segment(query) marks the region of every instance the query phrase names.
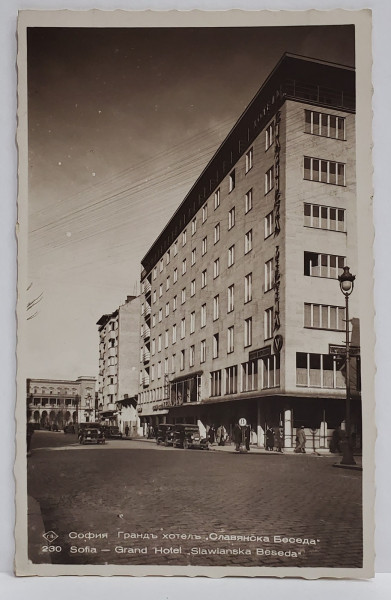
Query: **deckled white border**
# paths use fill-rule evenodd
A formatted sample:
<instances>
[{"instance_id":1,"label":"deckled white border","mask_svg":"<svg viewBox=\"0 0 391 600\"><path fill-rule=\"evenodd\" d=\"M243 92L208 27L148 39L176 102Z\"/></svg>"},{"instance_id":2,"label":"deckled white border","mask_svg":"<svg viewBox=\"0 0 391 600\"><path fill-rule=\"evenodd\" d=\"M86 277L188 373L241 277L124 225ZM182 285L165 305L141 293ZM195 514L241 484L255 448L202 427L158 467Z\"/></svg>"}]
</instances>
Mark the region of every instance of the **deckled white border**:
<instances>
[{"instance_id":1,"label":"deckled white border","mask_svg":"<svg viewBox=\"0 0 391 600\"><path fill-rule=\"evenodd\" d=\"M339 24L356 24L357 105L357 173L358 205L360 209L358 214L360 279L368 282L368 286L361 286L360 304L367 306L367 313L361 321L364 443L363 470L364 492L364 564L363 569L347 569L280 567L183 567L104 565L30 565L27 560L27 503L25 443L25 398L26 362L23 356L23 348L19 347L17 422L18 451L15 471L17 478L17 522L16 531L17 549L16 562L18 575L31 575L87 574L94 575L185 575L190 576L201 575L213 577L236 576L249 577L260 576L317 578L321 577L346 578L365 578L373 576L374 445L375 441L374 414L374 363L373 354L375 342L373 324L373 264L372 253L373 229L367 225L372 223L371 186L371 121L370 117L371 95L371 43L369 10L357 12L338 10L334 11L280 12L265 11L254 13L246 13L242 11L208 12L126 12L122 11L108 12L94 10L81 12L67 11L49 12L39 11L24 11L20 16L18 33L19 39L18 61L19 79L19 125L18 134L19 156L19 297L18 310L22 316L19 320L19 337L23 340L25 300L23 292L26 288L27 242L27 179L26 124L27 120L25 83L26 77L26 63L25 26L81 26L85 27L164 26L241 26L258 24L264 26Z\"/></svg>"}]
</instances>

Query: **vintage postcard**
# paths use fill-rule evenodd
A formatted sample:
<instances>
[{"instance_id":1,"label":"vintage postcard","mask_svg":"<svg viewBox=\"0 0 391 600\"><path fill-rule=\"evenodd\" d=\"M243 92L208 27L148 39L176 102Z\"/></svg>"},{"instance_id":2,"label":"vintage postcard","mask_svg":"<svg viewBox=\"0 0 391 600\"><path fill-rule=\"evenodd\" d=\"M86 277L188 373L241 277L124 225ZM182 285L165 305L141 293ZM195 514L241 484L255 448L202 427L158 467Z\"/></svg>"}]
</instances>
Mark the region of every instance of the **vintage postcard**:
<instances>
[{"instance_id":1,"label":"vintage postcard","mask_svg":"<svg viewBox=\"0 0 391 600\"><path fill-rule=\"evenodd\" d=\"M16 575L174 575L368 578L374 575L374 359L371 152L371 11L333 11L185 12L21 11L18 29L18 141L19 161L18 236L18 342Z\"/></svg>"}]
</instances>

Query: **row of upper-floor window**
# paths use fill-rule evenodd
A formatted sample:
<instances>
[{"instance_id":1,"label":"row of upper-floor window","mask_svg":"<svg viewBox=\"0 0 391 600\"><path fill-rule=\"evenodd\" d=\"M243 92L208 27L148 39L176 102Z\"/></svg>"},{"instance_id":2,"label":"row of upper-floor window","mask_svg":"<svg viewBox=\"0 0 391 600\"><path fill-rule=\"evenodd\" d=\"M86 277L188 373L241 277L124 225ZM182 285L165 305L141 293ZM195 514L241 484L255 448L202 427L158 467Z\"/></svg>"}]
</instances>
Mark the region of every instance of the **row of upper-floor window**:
<instances>
[{"instance_id":1,"label":"row of upper-floor window","mask_svg":"<svg viewBox=\"0 0 391 600\"><path fill-rule=\"evenodd\" d=\"M339 306L310 303L304 303L304 327L307 328L340 331L345 331L345 307ZM164 348L168 348L170 344L170 330L166 329L164 333L151 340L150 349L151 357L162 351L164 342ZM272 338L274 329L274 308L270 307L264 310L264 342ZM252 316L244 320L244 348L251 346L253 339L253 325ZM212 335L212 358L218 358L220 351L220 336L218 332ZM234 326L228 328L227 339L227 354L234 352ZM207 303L201 306L199 317L201 330L207 326ZM190 335L196 332L196 311L192 311L190 315ZM213 321L219 317L219 296L217 295L213 302ZM204 362L206 358L206 339L200 345L200 363ZM182 340L186 337L186 318L184 317L180 324L180 336ZM177 324L173 324L171 332L171 343L175 344L177 340ZM195 345L190 353L190 366L194 366L195 354ZM140 353L140 362L144 361L146 348L142 347Z\"/></svg>"},{"instance_id":2,"label":"row of upper-floor window","mask_svg":"<svg viewBox=\"0 0 391 600\"><path fill-rule=\"evenodd\" d=\"M305 109L305 133L341 140L346 140L346 134L345 117ZM324 159L304 157L304 179L339 185L345 185L345 164ZM275 124L273 120L265 130L265 149L268 150L273 144L275 140ZM265 195L274 187L274 164L265 174ZM252 169L254 161L254 150L252 146L245 154L245 174ZM179 240L177 239L166 253L166 265L170 262L171 255L177 256ZM228 175L228 193L232 192L236 185L235 168ZM214 210L220 206L221 194L220 186L214 193ZM201 219L204 224L208 217L208 201L201 207ZM190 226L192 236L197 232L197 217L193 217ZM245 204L245 211L251 210L252 197L248 198L246 193ZM187 242L187 228L182 231L181 242L184 247ZM160 258L159 267L161 272L164 267L164 258ZM153 270L153 279L156 278L158 268L156 265ZM251 189L248 194L253 194Z\"/></svg>"},{"instance_id":3,"label":"row of upper-floor window","mask_svg":"<svg viewBox=\"0 0 391 600\"><path fill-rule=\"evenodd\" d=\"M346 232L346 210L342 208L308 203L304 203L304 225L308 227L342 232ZM270 211L264 218L264 235L266 240L274 232L274 212ZM253 246L253 230L251 229L245 233L244 240L244 255L252 250ZM228 248L228 255L227 265L229 269L235 262L235 243ZM220 273L220 256L214 260L213 273L214 278L218 277ZM153 290L152 295L152 301L156 302L158 293L161 298L164 290L163 283L160 283L158 290ZM202 255L205 255L207 251L207 236L202 240ZM196 247L191 250L191 265L193 266L196 262ZM201 285L205 288L206 282L207 270L203 270L201 277ZM173 269L172 280L174 284L178 281L178 267ZM185 275L187 271L187 260L185 257L182 262L182 275ZM165 291L169 290L171 282L171 275L168 275L165 284ZM144 303L141 307L141 312L143 315L145 308ZM113 347L113 340L110 340L110 346ZM195 279L191 284L195 287Z\"/></svg>"}]
</instances>

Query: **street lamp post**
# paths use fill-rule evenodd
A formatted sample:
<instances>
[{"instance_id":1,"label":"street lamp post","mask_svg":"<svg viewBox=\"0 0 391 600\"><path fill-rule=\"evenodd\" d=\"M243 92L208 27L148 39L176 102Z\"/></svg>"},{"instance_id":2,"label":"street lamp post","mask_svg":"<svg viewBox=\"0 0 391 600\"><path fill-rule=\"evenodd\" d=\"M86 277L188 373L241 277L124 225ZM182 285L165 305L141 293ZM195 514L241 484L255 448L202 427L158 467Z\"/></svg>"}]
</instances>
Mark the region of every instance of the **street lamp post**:
<instances>
[{"instance_id":1,"label":"street lamp post","mask_svg":"<svg viewBox=\"0 0 391 600\"><path fill-rule=\"evenodd\" d=\"M346 327L345 329L346 337L345 341L346 345L346 393L345 426L345 440L343 440L341 444L343 453L341 464L348 465L352 465L356 464L353 455L353 451L351 441L351 430L350 407L350 343L349 336L350 332L349 321L349 297L353 291L355 278L355 275L351 274L348 266L343 267L343 272L338 278L340 284L340 288L345 297L345 321Z\"/></svg>"}]
</instances>

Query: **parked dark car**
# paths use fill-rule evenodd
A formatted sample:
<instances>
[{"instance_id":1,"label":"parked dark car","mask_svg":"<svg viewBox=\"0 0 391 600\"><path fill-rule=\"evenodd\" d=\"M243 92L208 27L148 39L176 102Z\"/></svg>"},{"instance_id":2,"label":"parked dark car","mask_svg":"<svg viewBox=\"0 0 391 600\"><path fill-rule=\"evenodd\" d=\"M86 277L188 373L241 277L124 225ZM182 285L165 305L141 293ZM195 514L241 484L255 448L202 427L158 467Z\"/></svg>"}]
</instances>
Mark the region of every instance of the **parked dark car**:
<instances>
[{"instance_id":1,"label":"parked dark car","mask_svg":"<svg viewBox=\"0 0 391 600\"><path fill-rule=\"evenodd\" d=\"M79 440L80 444L94 443L99 444L105 444L105 436L103 432L98 429L94 428L84 428L81 432L79 436Z\"/></svg>"},{"instance_id":2,"label":"parked dark car","mask_svg":"<svg viewBox=\"0 0 391 600\"><path fill-rule=\"evenodd\" d=\"M109 426L105 428L105 434L107 438L114 439L122 439L122 434L117 426Z\"/></svg>"},{"instance_id":3,"label":"parked dark car","mask_svg":"<svg viewBox=\"0 0 391 600\"><path fill-rule=\"evenodd\" d=\"M157 426L156 439L157 445L162 444L166 446L173 444L174 430L175 425L169 424L161 424Z\"/></svg>"},{"instance_id":4,"label":"parked dark car","mask_svg":"<svg viewBox=\"0 0 391 600\"><path fill-rule=\"evenodd\" d=\"M75 428L74 424L69 424L64 426L64 433L75 433Z\"/></svg>"},{"instance_id":5,"label":"parked dark car","mask_svg":"<svg viewBox=\"0 0 391 600\"><path fill-rule=\"evenodd\" d=\"M193 424L178 424L174 426L173 441L173 447L181 447L185 449L192 448L209 449L208 439L201 437L200 431L198 426Z\"/></svg>"}]
</instances>

